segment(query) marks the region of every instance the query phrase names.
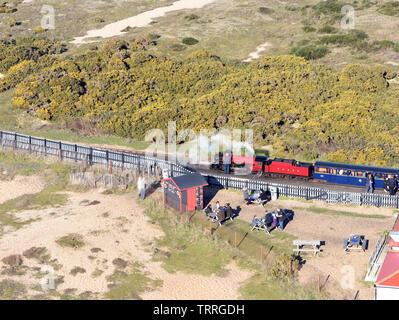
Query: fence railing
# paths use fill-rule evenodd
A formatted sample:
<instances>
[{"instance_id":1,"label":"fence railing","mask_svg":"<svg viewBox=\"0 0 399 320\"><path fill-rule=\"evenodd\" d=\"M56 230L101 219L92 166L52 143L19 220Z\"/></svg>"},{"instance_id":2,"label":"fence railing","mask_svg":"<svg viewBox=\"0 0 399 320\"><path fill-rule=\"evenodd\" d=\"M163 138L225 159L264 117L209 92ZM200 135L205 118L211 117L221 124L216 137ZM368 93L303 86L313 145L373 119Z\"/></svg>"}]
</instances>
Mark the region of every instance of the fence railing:
<instances>
[{"instance_id":1,"label":"fence railing","mask_svg":"<svg viewBox=\"0 0 399 320\"><path fill-rule=\"evenodd\" d=\"M157 168L169 170L169 176L178 176L196 171L193 168L186 167L174 162L144 155L121 152L69 143L4 131L0 131L0 143L3 148L9 148L49 156L54 156L60 159L69 159L75 161L86 161L90 165L97 164L104 165L127 170L136 168L151 167L153 170ZM276 188L278 195L282 196L306 199L307 200L320 200L329 203L333 203L382 207L390 207L399 208L399 196L394 196L379 194L360 193L350 192L339 192L326 189L308 187L285 184L270 183L265 181L213 175L203 173L210 185L226 188L239 189L246 187L256 190L263 189L268 191L272 187Z\"/></svg>"},{"instance_id":2,"label":"fence railing","mask_svg":"<svg viewBox=\"0 0 399 320\"><path fill-rule=\"evenodd\" d=\"M273 187L277 192L279 196L284 196L289 197L300 198L308 200L320 200L329 203L334 203L356 205L363 206L390 207L399 208L399 197L387 195L378 194L347 192L338 192L325 189L308 187L302 186L271 183L264 181L255 180L221 176L205 175L210 185L218 186L223 188L242 189L246 187L249 189L257 190L262 189L266 191Z\"/></svg>"},{"instance_id":3,"label":"fence railing","mask_svg":"<svg viewBox=\"0 0 399 320\"><path fill-rule=\"evenodd\" d=\"M191 172L193 171L176 163L156 158L143 155L122 152L73 144L42 138L30 136L4 131L0 131L0 143L3 148L7 148L39 154L46 156L54 156L59 158L60 160L67 159L75 161L84 161L91 165L95 164L104 165L127 170L136 168L151 167L153 171L156 168L167 169L173 177Z\"/></svg>"}]
</instances>

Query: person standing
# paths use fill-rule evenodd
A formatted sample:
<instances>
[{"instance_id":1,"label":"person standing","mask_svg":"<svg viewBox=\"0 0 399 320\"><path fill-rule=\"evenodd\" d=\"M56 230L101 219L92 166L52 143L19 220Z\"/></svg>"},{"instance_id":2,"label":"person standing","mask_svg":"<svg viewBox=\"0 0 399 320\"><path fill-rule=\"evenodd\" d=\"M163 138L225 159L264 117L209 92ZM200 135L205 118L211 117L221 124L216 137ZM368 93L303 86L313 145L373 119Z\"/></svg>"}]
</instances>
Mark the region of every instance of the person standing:
<instances>
[{"instance_id":1,"label":"person standing","mask_svg":"<svg viewBox=\"0 0 399 320\"><path fill-rule=\"evenodd\" d=\"M224 172L225 174L229 174L230 172L231 160L232 160L231 156L228 152L224 155L223 159L224 165Z\"/></svg>"},{"instance_id":2,"label":"person standing","mask_svg":"<svg viewBox=\"0 0 399 320\"><path fill-rule=\"evenodd\" d=\"M278 220L279 225L279 229L282 231L284 230L285 218L283 212L280 211L282 210L278 210L276 216Z\"/></svg>"},{"instance_id":3,"label":"person standing","mask_svg":"<svg viewBox=\"0 0 399 320\"><path fill-rule=\"evenodd\" d=\"M137 185L139 194L141 200L143 200L145 199L146 183L145 178L141 176L138 179Z\"/></svg>"},{"instance_id":4,"label":"person standing","mask_svg":"<svg viewBox=\"0 0 399 320\"><path fill-rule=\"evenodd\" d=\"M369 192L369 190L372 194L374 191L374 177L372 173L370 171L367 175L366 184L366 192Z\"/></svg>"}]
</instances>

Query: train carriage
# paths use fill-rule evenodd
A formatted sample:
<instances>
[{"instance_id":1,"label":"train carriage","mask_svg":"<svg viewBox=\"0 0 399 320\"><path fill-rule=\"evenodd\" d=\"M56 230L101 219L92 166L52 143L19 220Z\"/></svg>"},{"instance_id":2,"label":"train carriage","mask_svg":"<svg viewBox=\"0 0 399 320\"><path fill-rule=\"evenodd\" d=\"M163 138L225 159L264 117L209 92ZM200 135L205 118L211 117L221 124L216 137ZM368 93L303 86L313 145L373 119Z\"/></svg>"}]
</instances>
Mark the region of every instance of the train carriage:
<instances>
[{"instance_id":1,"label":"train carriage","mask_svg":"<svg viewBox=\"0 0 399 320\"><path fill-rule=\"evenodd\" d=\"M366 186L366 173L371 172L374 176L374 188L383 188L384 178L394 178L395 176L399 176L399 169L375 167L374 166L354 165L338 163L317 161L314 167L314 179L325 182L338 184L358 186Z\"/></svg>"}]
</instances>

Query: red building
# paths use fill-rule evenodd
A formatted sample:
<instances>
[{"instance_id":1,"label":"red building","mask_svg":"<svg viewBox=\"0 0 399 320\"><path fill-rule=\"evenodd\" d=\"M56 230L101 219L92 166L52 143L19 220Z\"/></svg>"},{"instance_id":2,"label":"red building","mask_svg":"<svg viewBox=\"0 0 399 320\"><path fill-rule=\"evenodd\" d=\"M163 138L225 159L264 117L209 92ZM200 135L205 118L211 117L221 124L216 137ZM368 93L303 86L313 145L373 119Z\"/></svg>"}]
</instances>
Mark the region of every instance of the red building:
<instances>
[{"instance_id":1,"label":"red building","mask_svg":"<svg viewBox=\"0 0 399 320\"><path fill-rule=\"evenodd\" d=\"M168 178L162 180L163 184L164 194L164 206L166 204L181 213L197 210L203 209L203 205L204 197L203 187L209 185L205 179L201 174L197 173L193 173L175 177Z\"/></svg>"},{"instance_id":2,"label":"red building","mask_svg":"<svg viewBox=\"0 0 399 320\"><path fill-rule=\"evenodd\" d=\"M379 272L375 285L375 300L399 300L399 218L397 218L393 228L390 234L390 239L388 245L388 251L384 261Z\"/></svg>"}]
</instances>

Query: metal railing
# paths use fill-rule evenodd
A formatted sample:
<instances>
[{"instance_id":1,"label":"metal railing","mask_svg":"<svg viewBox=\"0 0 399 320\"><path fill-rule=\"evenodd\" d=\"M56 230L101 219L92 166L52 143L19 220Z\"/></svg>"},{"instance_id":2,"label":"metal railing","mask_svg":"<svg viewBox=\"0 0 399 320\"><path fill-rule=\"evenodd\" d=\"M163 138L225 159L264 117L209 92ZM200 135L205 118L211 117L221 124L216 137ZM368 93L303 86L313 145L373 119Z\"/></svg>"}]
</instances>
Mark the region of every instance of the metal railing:
<instances>
[{"instance_id":1,"label":"metal railing","mask_svg":"<svg viewBox=\"0 0 399 320\"><path fill-rule=\"evenodd\" d=\"M57 157L61 160L68 159L75 161L86 161L90 165L96 164L110 166L122 169L130 169L146 167L167 169L170 176L177 176L189 173L196 172L193 168L186 167L174 162L166 160L139 154L121 152L69 143L4 131L0 131L0 143L2 148L6 148L44 155ZM226 188L239 189L247 188L257 190L262 189L266 190L275 189L280 196L299 198L310 200L320 200L329 203L333 203L382 207L390 207L399 208L399 196L392 196L388 195L350 192L338 192L325 189L285 184L269 183L265 181L213 175L206 174L202 173L210 185Z\"/></svg>"}]
</instances>

